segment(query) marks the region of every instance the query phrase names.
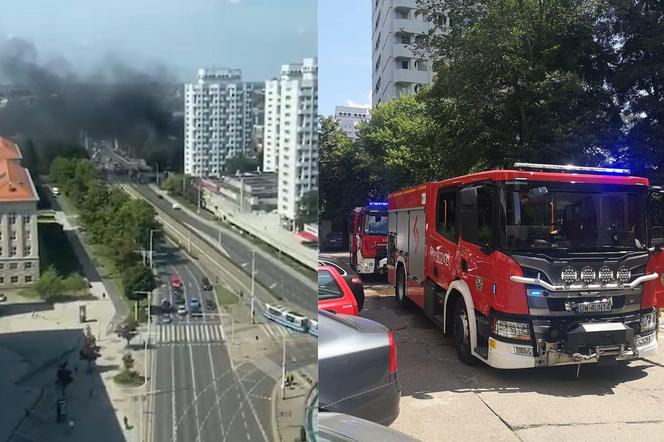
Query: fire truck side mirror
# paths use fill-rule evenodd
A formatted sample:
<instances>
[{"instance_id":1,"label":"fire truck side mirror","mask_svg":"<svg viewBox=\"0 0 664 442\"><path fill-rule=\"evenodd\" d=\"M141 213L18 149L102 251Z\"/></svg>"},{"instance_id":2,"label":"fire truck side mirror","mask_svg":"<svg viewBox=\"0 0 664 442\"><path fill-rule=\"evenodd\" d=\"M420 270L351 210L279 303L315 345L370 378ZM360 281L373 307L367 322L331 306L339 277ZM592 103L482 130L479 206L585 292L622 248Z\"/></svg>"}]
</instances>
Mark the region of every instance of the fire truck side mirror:
<instances>
[{"instance_id":1,"label":"fire truck side mirror","mask_svg":"<svg viewBox=\"0 0 664 442\"><path fill-rule=\"evenodd\" d=\"M460 202L462 206L471 206L475 207L477 203L477 187L468 187L463 189L459 191L460 198Z\"/></svg>"},{"instance_id":2,"label":"fire truck side mirror","mask_svg":"<svg viewBox=\"0 0 664 442\"><path fill-rule=\"evenodd\" d=\"M662 250L662 246L664 245L664 227L660 226L655 226L650 229L650 237L651 247L654 247L658 251Z\"/></svg>"}]
</instances>

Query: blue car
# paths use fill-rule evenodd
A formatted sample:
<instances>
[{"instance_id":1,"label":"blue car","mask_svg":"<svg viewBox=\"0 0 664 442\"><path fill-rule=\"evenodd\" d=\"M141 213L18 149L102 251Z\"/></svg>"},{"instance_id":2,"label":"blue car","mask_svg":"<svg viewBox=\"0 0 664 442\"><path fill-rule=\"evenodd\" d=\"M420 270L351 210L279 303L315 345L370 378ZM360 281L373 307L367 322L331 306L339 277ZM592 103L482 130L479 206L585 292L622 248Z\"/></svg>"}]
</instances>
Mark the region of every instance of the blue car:
<instances>
[{"instance_id":1,"label":"blue car","mask_svg":"<svg viewBox=\"0 0 664 442\"><path fill-rule=\"evenodd\" d=\"M190 312L191 316L202 316L202 312L201 305L198 299L196 298L191 298L190 301Z\"/></svg>"}]
</instances>

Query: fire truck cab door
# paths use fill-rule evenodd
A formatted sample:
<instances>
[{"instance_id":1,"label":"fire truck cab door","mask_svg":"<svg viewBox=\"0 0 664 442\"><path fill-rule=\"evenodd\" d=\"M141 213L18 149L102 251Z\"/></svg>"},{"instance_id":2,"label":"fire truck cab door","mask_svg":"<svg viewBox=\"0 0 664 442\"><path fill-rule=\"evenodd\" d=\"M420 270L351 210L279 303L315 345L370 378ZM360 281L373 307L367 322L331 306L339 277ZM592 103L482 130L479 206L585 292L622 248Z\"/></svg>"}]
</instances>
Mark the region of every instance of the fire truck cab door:
<instances>
[{"instance_id":1,"label":"fire truck cab door","mask_svg":"<svg viewBox=\"0 0 664 442\"><path fill-rule=\"evenodd\" d=\"M457 270L461 279L465 281L471 292L475 309L481 311L485 316L489 313L495 280L491 277L492 273L492 263L490 258L492 237L493 199L491 187L483 185L475 185L461 190L460 193L460 220L461 234L457 256Z\"/></svg>"},{"instance_id":2,"label":"fire truck cab door","mask_svg":"<svg viewBox=\"0 0 664 442\"><path fill-rule=\"evenodd\" d=\"M660 276L659 280L655 283L656 308L664 308L664 274L664 189L658 186L651 186L649 197L649 215L648 224L649 228L648 235L649 247L654 247L655 251L650 259L653 266L649 271L656 271Z\"/></svg>"}]
</instances>

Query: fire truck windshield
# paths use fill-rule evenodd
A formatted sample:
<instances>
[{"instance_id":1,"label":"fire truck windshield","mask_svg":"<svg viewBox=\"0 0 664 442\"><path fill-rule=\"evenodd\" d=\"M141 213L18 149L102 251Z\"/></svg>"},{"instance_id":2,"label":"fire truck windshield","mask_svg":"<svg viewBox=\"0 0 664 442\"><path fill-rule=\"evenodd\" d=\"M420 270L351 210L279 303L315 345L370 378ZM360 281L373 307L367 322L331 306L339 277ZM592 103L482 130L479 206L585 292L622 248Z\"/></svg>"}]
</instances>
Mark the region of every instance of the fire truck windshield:
<instances>
[{"instance_id":1,"label":"fire truck windshield","mask_svg":"<svg viewBox=\"0 0 664 442\"><path fill-rule=\"evenodd\" d=\"M646 216L646 189L633 186L602 185L577 183L527 182L506 182L499 193L500 227L500 242L502 248L515 251L557 250L575 252L617 250L644 250L646 246L645 224Z\"/></svg>"},{"instance_id":2,"label":"fire truck windshield","mask_svg":"<svg viewBox=\"0 0 664 442\"><path fill-rule=\"evenodd\" d=\"M388 217L386 213L374 213L370 212L366 214L365 221L365 233L369 234L380 235L386 235L388 230Z\"/></svg>"}]
</instances>

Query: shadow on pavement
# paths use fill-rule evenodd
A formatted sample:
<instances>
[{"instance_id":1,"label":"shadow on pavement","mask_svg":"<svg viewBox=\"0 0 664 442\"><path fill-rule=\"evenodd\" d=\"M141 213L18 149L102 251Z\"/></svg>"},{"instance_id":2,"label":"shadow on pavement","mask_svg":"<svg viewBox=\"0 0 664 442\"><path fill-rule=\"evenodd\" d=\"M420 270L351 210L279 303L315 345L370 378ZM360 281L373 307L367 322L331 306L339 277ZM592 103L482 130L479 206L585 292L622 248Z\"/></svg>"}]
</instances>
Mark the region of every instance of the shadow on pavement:
<instances>
[{"instance_id":1,"label":"shadow on pavement","mask_svg":"<svg viewBox=\"0 0 664 442\"><path fill-rule=\"evenodd\" d=\"M54 309L53 305L44 301L33 301L35 302L13 303L6 303L0 304L0 316L8 316L19 315L33 312L38 313L48 311L50 311Z\"/></svg>"},{"instance_id":2,"label":"shadow on pavement","mask_svg":"<svg viewBox=\"0 0 664 442\"><path fill-rule=\"evenodd\" d=\"M475 366L464 365L457 357L453 339L447 336L418 309L402 310L391 296L369 296L361 315L381 323L394 331L397 343L399 378L402 388L402 395L424 400L433 398L428 394L442 391L464 393L475 391L504 393L531 392L552 396L571 397L613 395L615 386L649 376L647 370L654 365L645 359L636 364L618 363L612 366L583 365L580 370L580 376L577 380L577 365L563 366L533 369L501 370L490 367L478 360Z\"/></svg>"},{"instance_id":3,"label":"shadow on pavement","mask_svg":"<svg viewBox=\"0 0 664 442\"><path fill-rule=\"evenodd\" d=\"M11 398L13 406L16 410L14 422L9 422L9 416L0 417L2 423L22 436L9 437L9 441L28 440L46 440L54 442L67 441L73 439L100 442L124 441L125 437L113 411L114 408L100 375L104 372L117 369L118 365L94 366L92 371L86 372L87 363L79 360L79 348L83 338L83 330L57 330L39 331L5 334L0 335L0 345L17 353L32 366L33 372L19 380L22 387L32 387L44 389L37 403L27 403L20 397ZM67 414L66 421L73 420L75 425L73 430L69 430L66 423L55 423L56 401L62 397L61 389L55 383L58 366L66 362L74 381L66 389ZM101 349L103 355L104 349L103 345Z\"/></svg>"}]
</instances>

